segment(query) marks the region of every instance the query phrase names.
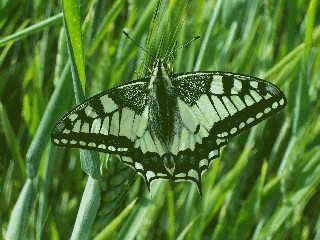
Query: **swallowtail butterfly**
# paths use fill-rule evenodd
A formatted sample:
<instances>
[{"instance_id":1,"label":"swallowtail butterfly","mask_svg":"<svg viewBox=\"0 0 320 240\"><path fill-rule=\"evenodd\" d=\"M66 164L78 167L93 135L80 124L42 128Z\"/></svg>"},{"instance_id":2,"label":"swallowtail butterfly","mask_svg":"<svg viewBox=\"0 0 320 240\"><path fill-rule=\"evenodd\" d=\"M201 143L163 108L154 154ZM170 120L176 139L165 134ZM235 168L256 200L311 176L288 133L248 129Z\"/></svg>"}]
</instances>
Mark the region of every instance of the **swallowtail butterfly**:
<instances>
[{"instance_id":1,"label":"swallowtail butterfly","mask_svg":"<svg viewBox=\"0 0 320 240\"><path fill-rule=\"evenodd\" d=\"M144 179L149 189L152 181L158 179L168 179L176 181L190 180L196 183L201 195L201 177L212 161L219 157L221 149L227 144L228 140L243 132L267 118L275 114L285 107L287 102L285 96L275 85L255 77L225 72L192 72L173 74L169 73L169 67L164 59L157 59L154 64L151 76L120 85L92 97L81 104L63 116L56 124L52 133L52 141L54 145L61 147L86 149L114 154L124 163L134 168Z\"/></svg>"}]
</instances>

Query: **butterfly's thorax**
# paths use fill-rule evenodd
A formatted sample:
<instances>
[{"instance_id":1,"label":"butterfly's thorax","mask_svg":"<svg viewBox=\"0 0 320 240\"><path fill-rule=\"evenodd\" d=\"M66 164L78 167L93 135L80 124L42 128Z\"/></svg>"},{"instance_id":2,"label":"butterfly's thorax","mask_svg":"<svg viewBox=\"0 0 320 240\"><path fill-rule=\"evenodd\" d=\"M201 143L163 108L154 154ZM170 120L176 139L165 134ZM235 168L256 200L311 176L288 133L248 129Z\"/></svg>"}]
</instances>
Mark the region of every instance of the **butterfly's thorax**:
<instances>
[{"instance_id":1,"label":"butterfly's thorax","mask_svg":"<svg viewBox=\"0 0 320 240\"><path fill-rule=\"evenodd\" d=\"M176 121L178 118L176 108L177 110L177 99L169 76L166 70L161 61L158 61L154 69L149 86L150 93L149 97L150 105L150 125L152 133L157 138L163 143L166 148L169 148L174 136L175 130L174 128Z\"/></svg>"}]
</instances>

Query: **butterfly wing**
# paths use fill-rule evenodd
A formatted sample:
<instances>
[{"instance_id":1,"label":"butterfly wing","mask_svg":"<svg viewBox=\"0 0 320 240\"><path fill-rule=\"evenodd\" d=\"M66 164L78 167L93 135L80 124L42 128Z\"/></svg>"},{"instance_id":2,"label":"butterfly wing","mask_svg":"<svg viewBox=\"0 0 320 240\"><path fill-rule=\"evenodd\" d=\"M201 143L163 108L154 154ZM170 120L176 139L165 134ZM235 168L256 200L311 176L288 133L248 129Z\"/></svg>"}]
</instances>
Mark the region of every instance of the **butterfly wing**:
<instances>
[{"instance_id":1,"label":"butterfly wing","mask_svg":"<svg viewBox=\"0 0 320 240\"><path fill-rule=\"evenodd\" d=\"M172 82L175 88L177 94L184 103L193 111L203 127L219 137L226 138L231 138L241 133L267 118L275 114L284 108L287 102L286 98L282 91L269 82L253 77L237 74L221 72L195 72L197 73L176 74L172 76Z\"/></svg>"},{"instance_id":2,"label":"butterfly wing","mask_svg":"<svg viewBox=\"0 0 320 240\"><path fill-rule=\"evenodd\" d=\"M51 137L54 144L61 147L72 148L80 148L102 152L126 154L133 148L134 141L139 131L147 127L147 117L145 110L147 106L148 79L142 79L103 92L87 100L65 115L57 122L53 130Z\"/></svg>"},{"instance_id":3,"label":"butterfly wing","mask_svg":"<svg viewBox=\"0 0 320 240\"><path fill-rule=\"evenodd\" d=\"M275 114L285 107L287 102L283 93L274 85L266 81L256 78L238 74L219 72L195 72L191 73L177 74L170 76L173 85L178 99L179 112L181 117L181 124L179 133L177 136L178 142L173 141L171 153L175 155L175 171L174 180L191 180L196 182L201 193L201 175L208 167L211 161L219 157L221 148L225 146L229 139L241 133L267 118Z\"/></svg>"}]
</instances>

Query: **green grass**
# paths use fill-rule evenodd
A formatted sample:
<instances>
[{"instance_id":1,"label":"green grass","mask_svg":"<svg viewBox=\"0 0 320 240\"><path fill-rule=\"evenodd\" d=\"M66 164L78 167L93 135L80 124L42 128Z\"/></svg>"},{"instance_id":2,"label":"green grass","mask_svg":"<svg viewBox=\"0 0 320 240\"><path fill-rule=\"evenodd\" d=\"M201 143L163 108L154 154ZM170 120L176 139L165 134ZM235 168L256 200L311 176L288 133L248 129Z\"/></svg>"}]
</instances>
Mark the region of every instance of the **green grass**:
<instances>
[{"instance_id":1,"label":"green grass","mask_svg":"<svg viewBox=\"0 0 320 240\"><path fill-rule=\"evenodd\" d=\"M108 239L116 237L120 239L320 239L320 47L320 32L319 1L295 1L291 0L269 1L225 1L201 0L193 1L190 10L187 1L152 0L82 1L79 8L77 0L58 3L42 1L1 1L0 6L0 217L1 238L16 239ZM85 151L60 149L51 145L50 136L53 125L61 116L86 98L123 82L138 78L134 71L144 76L149 73L142 60L151 67L152 59L123 35L122 30L128 31L129 35L156 56L163 56L176 44L180 46L199 34L201 38L176 53L174 64L176 73L197 70L216 70L234 72L260 77L276 84L287 96L288 106L280 113L230 141L219 159L215 160L203 178L203 198L199 197L196 187L190 183L175 183L167 181L158 181L152 184L152 192L148 192L142 178L112 156Z\"/></svg>"}]
</instances>

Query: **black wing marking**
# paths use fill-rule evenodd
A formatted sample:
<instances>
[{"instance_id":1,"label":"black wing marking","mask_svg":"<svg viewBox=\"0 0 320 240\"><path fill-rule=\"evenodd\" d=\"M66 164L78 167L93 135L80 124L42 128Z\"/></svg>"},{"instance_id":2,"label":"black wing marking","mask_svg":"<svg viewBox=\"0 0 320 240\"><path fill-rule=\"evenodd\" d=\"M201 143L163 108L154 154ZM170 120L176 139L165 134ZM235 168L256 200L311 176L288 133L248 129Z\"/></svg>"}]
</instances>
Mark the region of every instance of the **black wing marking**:
<instances>
[{"instance_id":1,"label":"black wing marking","mask_svg":"<svg viewBox=\"0 0 320 240\"><path fill-rule=\"evenodd\" d=\"M80 148L110 153L118 153L125 154L129 149L134 147L133 141L136 137L139 131L144 131L147 127L147 119L144 118L144 112L147 107L148 89L148 79L140 79L142 80L132 82L128 84L121 85L116 88L111 89L94 96L87 100L65 115L56 123L51 136L53 143L58 146L70 148Z\"/></svg>"}]
</instances>

